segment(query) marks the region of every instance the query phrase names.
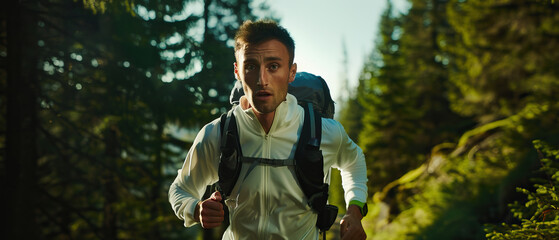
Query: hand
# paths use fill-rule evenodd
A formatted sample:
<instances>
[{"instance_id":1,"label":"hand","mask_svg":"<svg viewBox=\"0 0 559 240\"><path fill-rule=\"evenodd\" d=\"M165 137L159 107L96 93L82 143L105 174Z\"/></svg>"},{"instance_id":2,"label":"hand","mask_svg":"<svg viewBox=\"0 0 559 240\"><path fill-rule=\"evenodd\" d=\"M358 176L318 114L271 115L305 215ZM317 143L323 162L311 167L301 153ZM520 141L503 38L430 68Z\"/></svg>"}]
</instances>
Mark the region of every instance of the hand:
<instances>
[{"instance_id":1,"label":"hand","mask_svg":"<svg viewBox=\"0 0 559 240\"><path fill-rule=\"evenodd\" d=\"M224 219L224 213L223 204L221 203L222 199L220 193L216 191L207 199L198 203L195 209L194 215L194 219L199 222L200 222L202 227L207 229L216 227L220 226Z\"/></svg>"},{"instance_id":2,"label":"hand","mask_svg":"<svg viewBox=\"0 0 559 240\"><path fill-rule=\"evenodd\" d=\"M239 102L240 100L240 105L243 110L249 109L251 106L249 102L248 101L248 100L244 94L242 97L241 95Z\"/></svg>"},{"instance_id":3,"label":"hand","mask_svg":"<svg viewBox=\"0 0 559 240\"><path fill-rule=\"evenodd\" d=\"M340 235L342 240L355 239L359 239L366 240L366 234L361 223L362 216L360 210L357 206L350 205L346 213L342 219L340 223L341 224L340 231Z\"/></svg>"}]
</instances>

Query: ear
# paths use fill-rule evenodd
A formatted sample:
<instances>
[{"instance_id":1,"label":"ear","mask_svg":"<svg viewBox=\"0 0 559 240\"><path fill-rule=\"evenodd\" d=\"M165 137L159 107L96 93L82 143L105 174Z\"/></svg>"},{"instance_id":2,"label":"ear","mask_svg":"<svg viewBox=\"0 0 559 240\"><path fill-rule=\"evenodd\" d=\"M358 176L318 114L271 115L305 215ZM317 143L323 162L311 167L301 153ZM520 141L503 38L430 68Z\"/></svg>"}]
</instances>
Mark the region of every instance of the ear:
<instances>
[{"instance_id":1,"label":"ear","mask_svg":"<svg viewBox=\"0 0 559 240\"><path fill-rule=\"evenodd\" d=\"M240 80L239 72L238 67L236 62L234 62L234 74L236 79L239 80Z\"/></svg>"},{"instance_id":2,"label":"ear","mask_svg":"<svg viewBox=\"0 0 559 240\"><path fill-rule=\"evenodd\" d=\"M289 83L293 82L295 78L297 71L297 64L295 63L293 63L289 71L290 71L289 78Z\"/></svg>"}]
</instances>

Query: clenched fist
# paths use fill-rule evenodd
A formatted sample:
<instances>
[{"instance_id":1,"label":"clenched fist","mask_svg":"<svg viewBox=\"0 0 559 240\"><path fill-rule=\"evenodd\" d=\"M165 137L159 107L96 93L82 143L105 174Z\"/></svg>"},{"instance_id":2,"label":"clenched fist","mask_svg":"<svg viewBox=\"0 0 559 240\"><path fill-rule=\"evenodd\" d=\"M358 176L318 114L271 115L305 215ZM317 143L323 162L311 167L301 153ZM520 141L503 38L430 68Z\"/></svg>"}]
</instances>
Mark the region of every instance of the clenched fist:
<instances>
[{"instance_id":1,"label":"clenched fist","mask_svg":"<svg viewBox=\"0 0 559 240\"><path fill-rule=\"evenodd\" d=\"M221 225L224 220L224 207L221 202L222 198L220 193L216 191L207 199L198 203L195 209L194 215L194 219L198 222L200 222L202 227L208 229L217 227Z\"/></svg>"},{"instance_id":2,"label":"clenched fist","mask_svg":"<svg viewBox=\"0 0 559 240\"><path fill-rule=\"evenodd\" d=\"M342 240L350 239L354 239L365 240L366 238L366 234L361 223L362 216L360 210L354 205L350 205L347 210L346 215L342 218L341 222L340 231L340 236Z\"/></svg>"}]
</instances>

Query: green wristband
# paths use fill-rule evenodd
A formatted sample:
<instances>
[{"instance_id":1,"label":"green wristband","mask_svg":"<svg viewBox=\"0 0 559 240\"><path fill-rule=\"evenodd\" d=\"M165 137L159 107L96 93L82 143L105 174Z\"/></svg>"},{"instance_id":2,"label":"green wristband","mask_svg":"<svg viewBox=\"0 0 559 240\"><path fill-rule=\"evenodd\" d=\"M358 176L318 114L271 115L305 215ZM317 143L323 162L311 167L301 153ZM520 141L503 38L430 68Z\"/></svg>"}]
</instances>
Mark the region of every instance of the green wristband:
<instances>
[{"instance_id":1,"label":"green wristband","mask_svg":"<svg viewBox=\"0 0 559 240\"><path fill-rule=\"evenodd\" d=\"M354 205L358 207L359 207L360 210L363 217L367 214L368 210L367 204L359 201L357 200L351 200L348 205Z\"/></svg>"}]
</instances>

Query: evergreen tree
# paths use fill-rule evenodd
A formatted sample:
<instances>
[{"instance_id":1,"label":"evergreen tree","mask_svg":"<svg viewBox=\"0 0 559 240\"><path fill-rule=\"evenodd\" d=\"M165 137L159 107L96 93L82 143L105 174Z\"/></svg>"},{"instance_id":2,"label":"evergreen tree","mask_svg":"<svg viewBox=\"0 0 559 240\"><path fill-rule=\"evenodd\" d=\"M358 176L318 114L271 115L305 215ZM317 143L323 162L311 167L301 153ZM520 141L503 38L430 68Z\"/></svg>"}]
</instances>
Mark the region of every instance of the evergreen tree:
<instances>
[{"instance_id":1,"label":"evergreen tree","mask_svg":"<svg viewBox=\"0 0 559 240\"><path fill-rule=\"evenodd\" d=\"M9 57L11 66L3 65L1 73L3 92L10 93L2 97L2 110L10 113L7 119L2 121L8 131L0 137L6 140L6 155L2 155L2 183L6 185L10 197L5 216L11 224L7 226L9 238L17 239L40 238L56 239L69 238L92 239L172 239L185 237L183 227L169 209L165 189L176 174L175 170L187 150L188 143L170 133L173 126L195 128L214 118L228 105L229 86L233 85L232 70L232 33L243 20L254 18L249 7L250 1L119 1L86 1L52 0L48 1L15 3L14 14L4 20L10 28L2 28L2 36L14 37L0 51L2 58ZM23 231L30 227L35 231Z\"/></svg>"},{"instance_id":2,"label":"evergreen tree","mask_svg":"<svg viewBox=\"0 0 559 240\"><path fill-rule=\"evenodd\" d=\"M395 86L401 82L401 68L397 59L401 56L398 50L401 30L399 18L392 15L392 5L388 0L388 6L382 15L379 28L380 30L380 37L373 52L369 61L365 66L367 68L362 76L366 77L360 83L361 92L359 90L357 99L365 109L362 119L363 129L359 135L359 144L363 148L367 161L368 168L376 180L373 186L369 186L371 192L378 191L380 187L391 181L392 175L391 171L397 161L390 156L389 144L393 144L394 134L389 133L388 125L395 123L394 118L398 119L396 115L391 116L390 109L397 109L390 105L397 104L389 98L396 96L394 92L401 88L390 86Z\"/></svg>"},{"instance_id":3,"label":"evergreen tree","mask_svg":"<svg viewBox=\"0 0 559 240\"><path fill-rule=\"evenodd\" d=\"M559 185L559 150L553 149L547 144L537 140L533 144L538 151L540 158L541 166L539 172L543 175L532 180L535 183L532 191L524 188L517 188L517 191L521 192L526 195L527 201L522 203L518 202L511 204L511 210L515 217L522 222L518 224L487 225L485 229L487 233L486 237L491 240L510 239L526 240L529 239L559 239L559 191L557 188Z\"/></svg>"},{"instance_id":4,"label":"evergreen tree","mask_svg":"<svg viewBox=\"0 0 559 240\"><path fill-rule=\"evenodd\" d=\"M555 125L559 108L557 97L557 71L549 65L559 57L553 49L557 44L557 31L548 27L558 22L552 11L558 7L554 3L533 1L456 1L446 2L445 13L440 15L439 24L446 22L450 24L448 29L437 34L438 58L449 74L447 84L447 101L454 113L473 120L476 125L467 124L468 129L461 128L459 123L450 133L463 135L459 138L451 138L432 148L426 162L389 184L374 196L373 212L378 212L371 233L372 239L479 239L484 237L484 223L505 222L508 214L505 203L519 199L511 191L526 180L536 167L537 157L531 146L532 139L543 139L555 147L559 142L559 130ZM407 55L414 51L405 51L404 39L422 38L423 31L404 31L400 43L401 55ZM512 236L506 228L492 233L487 237ZM418 14L411 11L416 7L431 6L413 2L409 15ZM420 73L424 71L434 73L427 67L415 69ZM543 189L539 192L551 195L552 191ZM523 227L512 227L513 232ZM539 215L538 211L529 213ZM392 211L396 208L403 211Z\"/></svg>"},{"instance_id":5,"label":"evergreen tree","mask_svg":"<svg viewBox=\"0 0 559 240\"><path fill-rule=\"evenodd\" d=\"M445 20L446 1L412 1L412 7L406 15L394 16L390 1L381 19L380 30L381 39L377 43L366 73L369 78L364 86L362 104L366 110L362 121L364 128L360 135L360 145L364 148L374 182L371 190L376 191L397 178L406 170L410 170L425 162L434 146L442 142L455 140L458 136L458 132L468 126L468 120L460 117L451 111L447 97L448 86L447 63L438 46L439 35L449 34L451 30Z\"/></svg>"},{"instance_id":6,"label":"evergreen tree","mask_svg":"<svg viewBox=\"0 0 559 240\"><path fill-rule=\"evenodd\" d=\"M517 113L528 104L556 95L559 88L557 78L559 71L554 63L559 57L559 53L554 50L557 44L558 30L554 27L557 20L556 14L559 6L552 1L529 1L511 0L495 2L489 1L474 0L465 2L453 1L449 14L449 21L458 34L446 39L452 43L443 48L453 56L451 79L456 90L450 94L453 110L465 116L473 116L480 122L485 123Z\"/></svg>"}]
</instances>

